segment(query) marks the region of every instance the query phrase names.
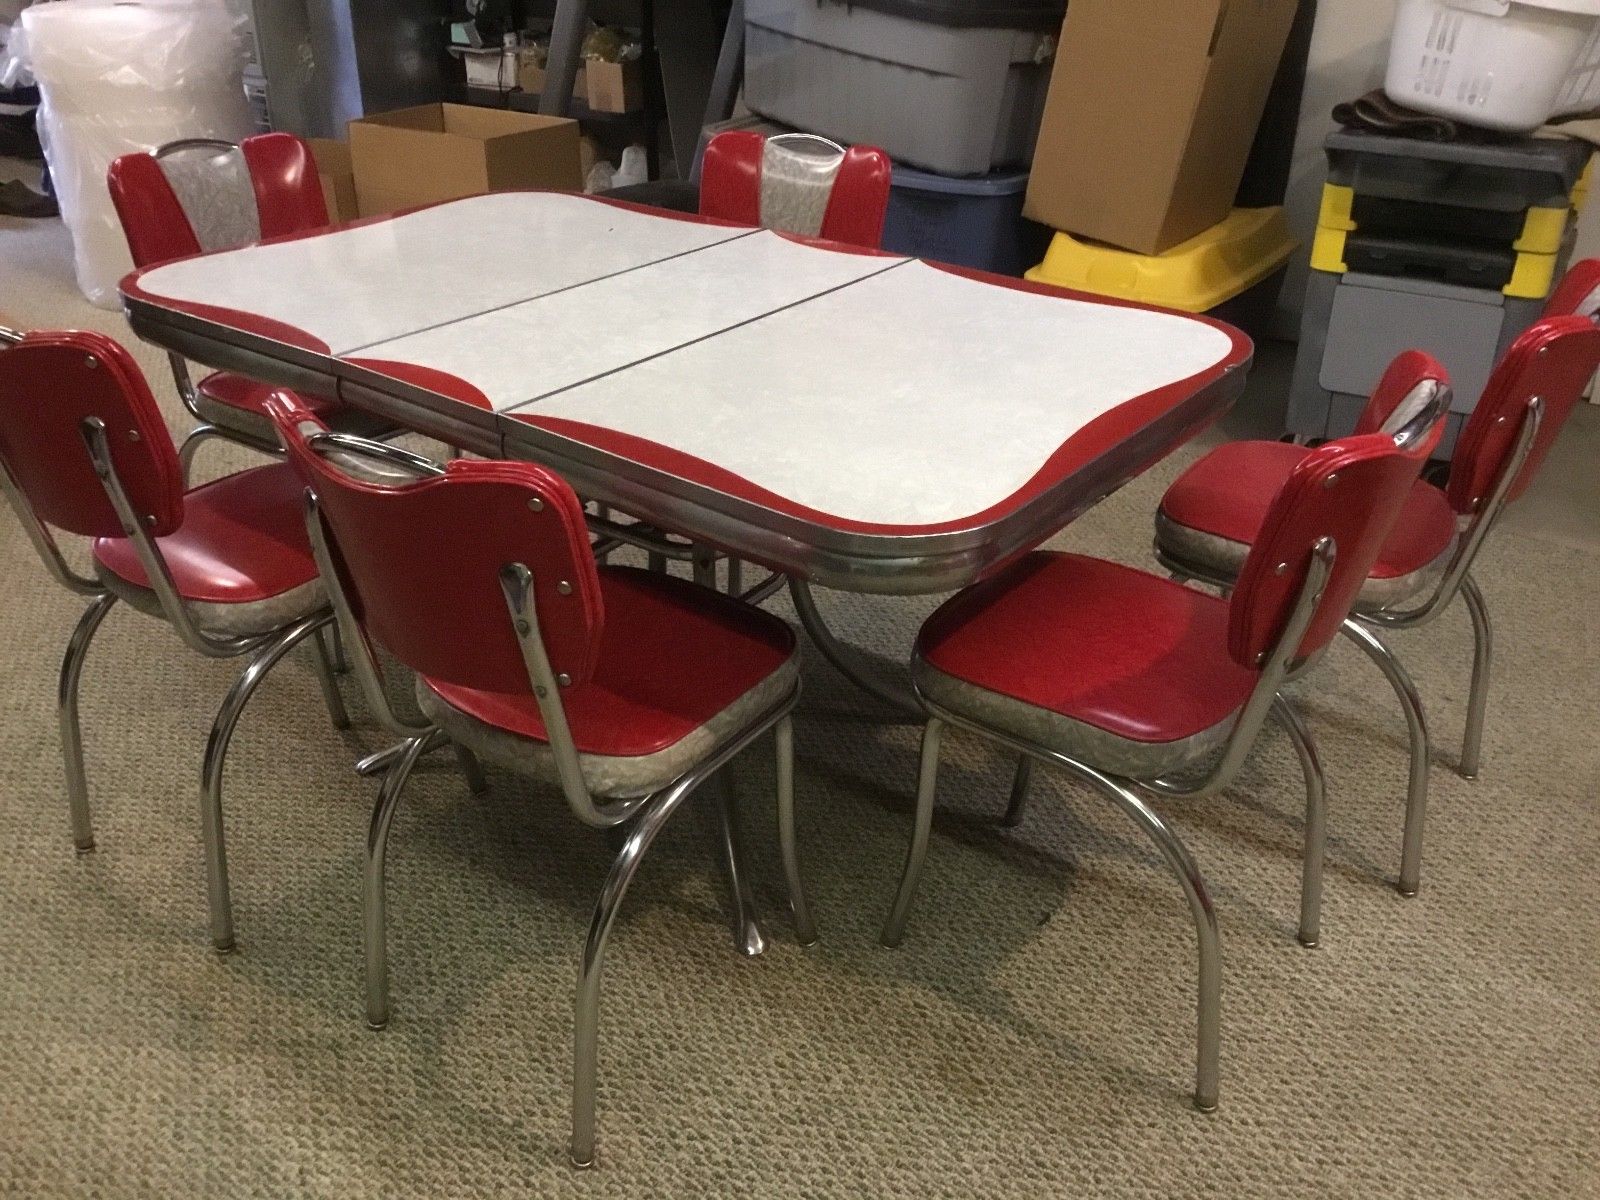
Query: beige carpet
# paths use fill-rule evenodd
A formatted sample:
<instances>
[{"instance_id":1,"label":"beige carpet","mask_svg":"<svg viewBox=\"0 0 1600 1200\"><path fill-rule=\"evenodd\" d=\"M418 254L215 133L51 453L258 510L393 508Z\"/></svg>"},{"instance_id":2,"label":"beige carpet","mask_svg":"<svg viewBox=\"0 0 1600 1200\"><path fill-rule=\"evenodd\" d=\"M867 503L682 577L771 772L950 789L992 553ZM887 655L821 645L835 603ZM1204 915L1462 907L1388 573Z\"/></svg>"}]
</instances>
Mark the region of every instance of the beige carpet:
<instances>
[{"instance_id":1,"label":"beige carpet","mask_svg":"<svg viewBox=\"0 0 1600 1200\"><path fill-rule=\"evenodd\" d=\"M1386 884L1398 864L1404 725L1379 676L1354 651L1338 646L1306 689L1305 706L1330 766L1332 826L1322 950L1295 945L1301 788L1288 744L1270 732L1230 794L1170 813L1213 883L1225 939L1223 1107L1210 1117L1191 1110L1193 933L1176 886L1130 825L1079 787L1048 777L1022 829L998 831L1008 764L973 738L951 737L929 868L905 947L890 953L875 944L908 836L917 731L890 723L813 657L797 730L801 835L824 940L801 952L782 912L766 746L740 760L736 773L772 948L755 962L733 956L707 830L691 810L658 843L615 934L601 1031L600 1170L581 1175L565 1167L571 997L578 948L607 857L604 839L574 826L557 800L496 775L489 795L473 799L443 755L418 774L396 827L391 863L396 1021L381 1034L361 1022L358 863L373 787L350 774L352 757L384 743L350 689L356 729L332 733L307 666L289 661L248 710L230 762L227 804L241 953L221 961L208 950L195 794L204 733L236 665L200 662L157 624L120 610L108 620L88 664L83 707L99 853L80 860L71 853L53 706L55 665L80 604L52 586L10 518L0 519L0 846L0 1192L21 1196L467 1196L800 1197L1139 1196L1560 1197L1600 1195L1600 762L1595 619L1600 553L1528 535L1496 546L1480 572L1502 634L1482 780L1466 783L1451 772L1463 711L1469 638L1462 613L1401 639L1440 735L1422 895L1405 902ZM0 222L0 308L27 322L119 326L68 295L58 228ZM1149 514L1176 460L1107 502L1062 538L1072 547L1141 562L1149 542ZM896 659L931 604L826 595L826 609L849 639Z\"/></svg>"}]
</instances>

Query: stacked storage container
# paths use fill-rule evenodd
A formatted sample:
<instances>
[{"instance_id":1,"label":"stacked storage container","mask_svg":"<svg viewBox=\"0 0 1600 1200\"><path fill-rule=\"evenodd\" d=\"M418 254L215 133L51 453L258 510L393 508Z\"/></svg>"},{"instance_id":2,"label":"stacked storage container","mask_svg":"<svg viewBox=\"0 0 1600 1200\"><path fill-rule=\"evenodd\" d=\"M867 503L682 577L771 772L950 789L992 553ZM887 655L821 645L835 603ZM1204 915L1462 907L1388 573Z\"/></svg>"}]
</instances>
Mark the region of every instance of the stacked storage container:
<instances>
[{"instance_id":1,"label":"stacked storage container","mask_svg":"<svg viewBox=\"0 0 1600 1200\"><path fill-rule=\"evenodd\" d=\"M1045 234L1021 216L1021 205L1066 0L745 0L746 41L745 104L767 120L846 143L880 146L897 164L884 244L891 250L1017 275L1036 256Z\"/></svg>"},{"instance_id":2,"label":"stacked storage container","mask_svg":"<svg viewBox=\"0 0 1600 1200\"><path fill-rule=\"evenodd\" d=\"M1407 347L1418 346L1438 356L1452 374L1453 412L1442 452L1448 455L1466 415L1473 409L1497 357L1537 316L1570 256L1578 191L1591 153L1586 142L1531 138L1491 142L1435 142L1354 131L1337 131L1325 143L1330 166L1311 263L1287 427L1301 437L1337 437L1352 431L1361 408L1391 357Z\"/></svg>"}]
</instances>

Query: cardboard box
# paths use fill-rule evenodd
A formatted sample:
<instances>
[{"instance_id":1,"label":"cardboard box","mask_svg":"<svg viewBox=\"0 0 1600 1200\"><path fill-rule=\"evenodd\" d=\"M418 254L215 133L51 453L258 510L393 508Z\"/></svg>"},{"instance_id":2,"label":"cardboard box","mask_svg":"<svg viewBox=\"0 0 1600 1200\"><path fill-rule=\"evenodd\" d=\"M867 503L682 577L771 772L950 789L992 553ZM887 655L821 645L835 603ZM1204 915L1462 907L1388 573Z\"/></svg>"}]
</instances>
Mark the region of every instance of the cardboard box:
<instances>
[{"instance_id":1,"label":"cardboard box","mask_svg":"<svg viewBox=\"0 0 1600 1200\"><path fill-rule=\"evenodd\" d=\"M352 120L348 126L358 205L362 216L380 215L404 208L489 192L520 189L582 190L578 123L569 119L465 105L430 104Z\"/></svg>"},{"instance_id":2,"label":"cardboard box","mask_svg":"<svg viewBox=\"0 0 1600 1200\"><path fill-rule=\"evenodd\" d=\"M483 49L460 49L460 55L464 63L467 86L509 92L518 86L519 64L518 54L515 50L500 48Z\"/></svg>"},{"instance_id":3,"label":"cardboard box","mask_svg":"<svg viewBox=\"0 0 1600 1200\"><path fill-rule=\"evenodd\" d=\"M1071 0L1063 27L1026 199L1025 216L1050 226L1145 254L1159 254L1225 219L1229 215L1297 6L1295 0Z\"/></svg>"},{"instance_id":4,"label":"cardboard box","mask_svg":"<svg viewBox=\"0 0 1600 1200\"><path fill-rule=\"evenodd\" d=\"M311 138L307 141L316 163L330 221L337 225L356 219L359 214L349 145L332 139Z\"/></svg>"},{"instance_id":5,"label":"cardboard box","mask_svg":"<svg viewBox=\"0 0 1600 1200\"><path fill-rule=\"evenodd\" d=\"M588 104L596 112L626 113L643 109L644 95L642 65L638 60L614 62L592 59L587 61L585 67Z\"/></svg>"},{"instance_id":6,"label":"cardboard box","mask_svg":"<svg viewBox=\"0 0 1600 1200\"><path fill-rule=\"evenodd\" d=\"M547 71L541 51L537 56L532 52L524 51L520 59L517 81L518 88L523 92L535 95L542 94L547 80ZM586 71L584 64L580 63L574 78L573 96L585 98L587 94Z\"/></svg>"}]
</instances>

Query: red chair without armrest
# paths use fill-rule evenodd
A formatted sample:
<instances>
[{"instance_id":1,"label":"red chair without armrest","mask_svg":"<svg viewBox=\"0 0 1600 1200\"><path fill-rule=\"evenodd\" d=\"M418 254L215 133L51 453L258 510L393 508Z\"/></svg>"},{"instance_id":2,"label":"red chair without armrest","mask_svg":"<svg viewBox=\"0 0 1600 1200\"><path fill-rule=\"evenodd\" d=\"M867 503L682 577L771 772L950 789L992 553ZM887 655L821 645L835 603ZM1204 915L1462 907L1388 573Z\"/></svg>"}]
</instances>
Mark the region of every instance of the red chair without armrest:
<instances>
[{"instance_id":1,"label":"red chair without armrest","mask_svg":"<svg viewBox=\"0 0 1600 1200\"><path fill-rule=\"evenodd\" d=\"M1191 799L1213 795L1232 781L1271 712L1293 739L1307 780L1307 808L1299 939L1312 946L1318 938L1325 817L1323 779L1311 736L1278 688L1308 670L1338 631L1441 430L1448 392L1443 369L1417 355L1390 377L1391 386L1426 397L1404 438L1372 433L1328 444L1297 463L1272 501L1263 537L1252 550L1229 601L1120 564L1069 554L1038 551L944 603L923 626L913 654L913 683L929 717L923 739L914 831L898 894L882 936L886 946L900 943L928 847L943 727L948 723L982 734L1034 760L1061 767L1110 798L1150 837L1180 881L1195 923L1199 947L1196 1106L1209 1111L1217 1103L1220 1024L1220 952L1216 920L1204 879L1183 843L1140 793Z\"/></svg>"},{"instance_id":2,"label":"red chair without armrest","mask_svg":"<svg viewBox=\"0 0 1600 1200\"><path fill-rule=\"evenodd\" d=\"M781 134L768 138L755 131L720 132L708 142L701 165L700 214L871 249L879 249L889 196L891 166L888 157L876 147L855 146L848 149L812 134Z\"/></svg>"},{"instance_id":3,"label":"red chair without armrest","mask_svg":"<svg viewBox=\"0 0 1600 1200\"><path fill-rule=\"evenodd\" d=\"M94 849L77 702L83 661L96 630L117 600L168 622L186 645L209 658L251 657L214 721L203 765L202 811L213 945L223 953L234 948L234 938L222 825L221 794L225 755L242 709L268 671L292 648L310 639L318 653L319 682L336 728L348 723L319 633L332 621L305 534L298 481L284 464L260 467L185 491L173 443L138 366L122 346L101 334L84 332L15 334L0 330L0 486L51 574L67 589L91 600L70 641L61 669L59 713L74 842L81 853ZM52 529L91 539L95 578L82 577L61 556Z\"/></svg>"},{"instance_id":4,"label":"red chair without armrest","mask_svg":"<svg viewBox=\"0 0 1600 1200\"><path fill-rule=\"evenodd\" d=\"M108 187L136 266L144 268L169 260L228 249L325 226L329 219L315 162L306 143L292 134L276 132L253 136L236 145L215 139L187 139L162 146L153 153L132 153L116 158L107 172ZM202 423L187 436L179 453L185 472L197 448L208 438L221 437L276 455L276 437L262 405L272 389L232 372L213 372L194 384L182 355L169 353L177 389L186 407ZM331 401L310 402L335 427L361 432L382 432L381 423L363 413Z\"/></svg>"},{"instance_id":5,"label":"red chair without armrest","mask_svg":"<svg viewBox=\"0 0 1600 1200\"><path fill-rule=\"evenodd\" d=\"M1593 324L1600 298L1600 260L1587 260L1572 267L1554 293L1543 317L1513 343L1496 367L1458 441L1449 485L1442 489L1419 479L1344 631L1378 664L1400 701L1408 723L1411 759L1408 812L1421 810L1431 761L1428 734L1420 698L1405 668L1376 634L1378 630L1416 627L1437 618L1459 594L1464 598L1474 629L1473 671L1459 769L1469 779L1479 770L1492 652L1492 632L1487 607L1471 571L1484 541L1505 507L1524 492L1600 361L1600 336ZM1218 448L1191 467L1166 492L1156 518L1156 555L1173 572L1227 587L1257 534L1274 489L1308 450L1277 442L1240 442ZM1412 896L1420 884L1420 846L1399 879L1399 891ZM1375 395L1360 421L1363 430L1381 426L1387 415Z\"/></svg>"},{"instance_id":6,"label":"red chair without armrest","mask_svg":"<svg viewBox=\"0 0 1600 1200\"><path fill-rule=\"evenodd\" d=\"M310 536L367 697L406 748L387 772L374 812L366 862L365 909L368 1021L377 1028L389 1021L384 875L388 831L408 775L421 753L450 742L460 748L474 786L482 785L477 759L556 783L576 819L593 828L626 828L627 836L601 891L582 958L576 1008L572 1160L583 1167L593 1162L598 1005L605 943L629 883L658 831L700 783L769 729L777 736L779 822L797 929L804 943L815 938L800 884L793 839L791 710L800 692L795 640L787 625L771 615L690 583L637 570L596 566L580 502L564 481L533 463L456 460L443 469L382 444L329 433L311 411L281 393L268 402L292 464L306 486ZM736 945L749 955L763 947L739 857L729 794L719 793L723 850L733 885ZM388 704L375 651L379 646L416 673L421 723L401 717ZM363 463L412 470L401 485L371 481Z\"/></svg>"}]
</instances>

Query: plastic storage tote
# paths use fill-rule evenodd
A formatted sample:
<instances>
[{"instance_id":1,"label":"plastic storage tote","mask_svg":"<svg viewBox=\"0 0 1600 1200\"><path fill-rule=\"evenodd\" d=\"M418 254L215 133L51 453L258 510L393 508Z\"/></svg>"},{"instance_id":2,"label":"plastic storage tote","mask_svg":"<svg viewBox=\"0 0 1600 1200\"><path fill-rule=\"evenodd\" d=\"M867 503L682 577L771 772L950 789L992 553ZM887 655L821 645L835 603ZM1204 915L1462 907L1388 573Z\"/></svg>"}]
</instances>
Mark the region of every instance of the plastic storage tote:
<instances>
[{"instance_id":1,"label":"plastic storage tote","mask_svg":"<svg viewBox=\"0 0 1600 1200\"><path fill-rule=\"evenodd\" d=\"M1532 131L1563 111L1581 111L1592 89L1595 64L1582 58L1600 29L1600 0L1400 0L1385 79L1385 92L1398 104L1508 133Z\"/></svg>"},{"instance_id":2,"label":"plastic storage tote","mask_svg":"<svg viewBox=\"0 0 1600 1200\"><path fill-rule=\"evenodd\" d=\"M1022 207L1028 179L1028 172L1002 172L975 178L956 178L924 172L895 164L882 243L884 250L1009 275L1020 275L1043 255L1051 233L1046 227L1022 218Z\"/></svg>"},{"instance_id":3,"label":"plastic storage tote","mask_svg":"<svg viewBox=\"0 0 1600 1200\"><path fill-rule=\"evenodd\" d=\"M1235 209L1226 220L1162 254L1147 256L1056 232L1044 260L1025 275L1030 280L1105 296L1193 312L1210 312L1268 279L1284 267L1298 244L1289 231L1282 207Z\"/></svg>"},{"instance_id":4,"label":"plastic storage tote","mask_svg":"<svg viewBox=\"0 0 1600 1200\"><path fill-rule=\"evenodd\" d=\"M744 102L761 116L845 143L878 145L896 161L948 175L977 175L1031 160L1048 83L1055 40L1066 6L1062 0L783 0L745 0L746 60Z\"/></svg>"}]
</instances>

